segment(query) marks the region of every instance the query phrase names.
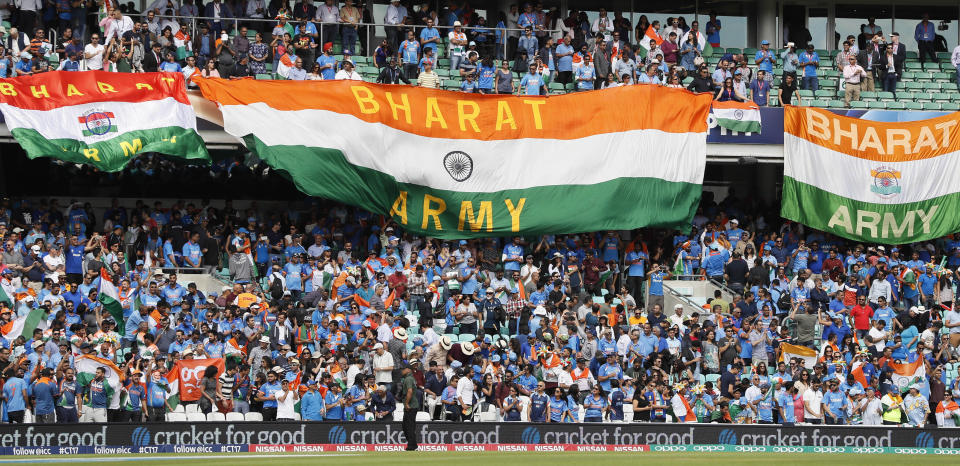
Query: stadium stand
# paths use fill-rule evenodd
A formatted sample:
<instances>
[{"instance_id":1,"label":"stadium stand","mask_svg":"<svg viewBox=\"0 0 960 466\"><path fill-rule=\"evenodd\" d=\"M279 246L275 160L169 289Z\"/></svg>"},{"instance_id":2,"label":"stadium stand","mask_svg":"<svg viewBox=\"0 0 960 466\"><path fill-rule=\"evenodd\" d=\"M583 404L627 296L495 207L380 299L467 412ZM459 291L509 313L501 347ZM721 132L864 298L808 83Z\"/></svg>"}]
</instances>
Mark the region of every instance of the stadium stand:
<instances>
[{"instance_id":1,"label":"stadium stand","mask_svg":"<svg viewBox=\"0 0 960 466\"><path fill-rule=\"evenodd\" d=\"M0 360L5 422L319 421L398 420L403 408L396 395L405 381L422 388L418 418L448 421L779 423L960 426L958 371L960 312L955 308L960 250L958 235L911 245L856 244L753 210L733 194L720 202L704 197L689 233L656 229L447 241L411 235L393 221L323 199L289 207L206 199L226 177L267 190L262 173L233 158L201 170L145 154L118 175L140 185L159 180L188 184L206 198L196 200L117 199L107 205L49 196L0 198ZM24 41L7 25L4 77L60 69L162 70L222 77L353 79L394 82L398 72L390 63L402 41L390 32L377 49L346 50L339 39L323 44L290 33L289 12L281 8L269 42L248 24L236 29L218 22L164 33L164 24L184 28L197 22L162 21L151 11L140 24L118 9L71 43L45 41L42 27ZM592 40L580 20L570 46L546 47L551 33L533 32L505 49L530 45L546 64L491 61L499 52L470 45L490 30L463 17L467 39L438 39L435 75L443 89L531 94L562 93L645 81L714 92L718 100L754 98L741 88L716 92L717 85L757 74L757 48L705 49L691 36L698 59L672 69L652 56L631 57L625 44ZM864 90L850 108L949 111L960 106L952 54L930 63L907 51L891 90ZM802 83L817 77L817 88L770 92L770 106L793 94L814 107L846 107L845 75L830 65L809 72ZM67 164L50 164L49 179L96 182L102 176ZM799 80L777 59L770 81L773 90ZM542 24L543 11L519 16L518 26ZM225 282L219 289L199 285L187 273ZM296 65L319 50L318 66L307 72ZM181 371L207 358L223 362L200 371ZM247 51L260 64L242 63L230 47ZM599 74L611 66L628 70L626 78ZM827 64L840 52L812 49Z\"/></svg>"}]
</instances>

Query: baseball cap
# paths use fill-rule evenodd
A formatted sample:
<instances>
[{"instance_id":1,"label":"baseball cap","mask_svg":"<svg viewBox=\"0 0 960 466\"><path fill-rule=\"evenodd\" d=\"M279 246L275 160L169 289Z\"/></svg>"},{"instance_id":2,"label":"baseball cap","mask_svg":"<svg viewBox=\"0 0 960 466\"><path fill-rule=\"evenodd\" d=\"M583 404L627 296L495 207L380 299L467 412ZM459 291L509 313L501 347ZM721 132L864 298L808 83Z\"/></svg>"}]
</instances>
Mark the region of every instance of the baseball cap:
<instances>
[{"instance_id":1,"label":"baseball cap","mask_svg":"<svg viewBox=\"0 0 960 466\"><path fill-rule=\"evenodd\" d=\"M771 43L767 40L762 40L760 44L763 45L768 45Z\"/></svg>"}]
</instances>

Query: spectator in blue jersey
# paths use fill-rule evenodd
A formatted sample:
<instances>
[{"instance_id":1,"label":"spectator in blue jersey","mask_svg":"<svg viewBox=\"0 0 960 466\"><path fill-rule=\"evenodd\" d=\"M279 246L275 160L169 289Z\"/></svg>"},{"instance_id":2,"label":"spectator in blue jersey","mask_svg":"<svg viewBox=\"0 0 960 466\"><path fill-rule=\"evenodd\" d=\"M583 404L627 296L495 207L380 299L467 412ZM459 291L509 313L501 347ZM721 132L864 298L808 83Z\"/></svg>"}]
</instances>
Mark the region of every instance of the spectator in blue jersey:
<instances>
[{"instance_id":1,"label":"spectator in blue jersey","mask_svg":"<svg viewBox=\"0 0 960 466\"><path fill-rule=\"evenodd\" d=\"M545 86L542 77L538 72L536 64L531 64L529 67L529 72L522 77L517 90L517 95L541 95L545 94ZM592 88L592 81L591 83L591 90Z\"/></svg>"},{"instance_id":2,"label":"spectator in blue jersey","mask_svg":"<svg viewBox=\"0 0 960 466\"><path fill-rule=\"evenodd\" d=\"M55 400L59 395L59 390L56 384L52 378L54 374L54 370L48 367L40 370L40 377L36 378L30 386L29 394L34 398L34 414L36 423L47 424L51 424L55 423Z\"/></svg>"}]
</instances>

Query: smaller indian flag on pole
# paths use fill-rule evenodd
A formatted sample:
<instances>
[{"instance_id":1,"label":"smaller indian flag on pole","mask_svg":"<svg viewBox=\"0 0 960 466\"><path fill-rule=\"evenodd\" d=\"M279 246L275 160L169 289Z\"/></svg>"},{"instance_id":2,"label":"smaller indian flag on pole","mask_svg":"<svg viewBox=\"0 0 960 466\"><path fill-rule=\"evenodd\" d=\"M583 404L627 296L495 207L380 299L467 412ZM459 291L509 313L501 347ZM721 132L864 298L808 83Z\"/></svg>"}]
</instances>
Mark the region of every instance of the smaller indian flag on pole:
<instances>
[{"instance_id":1,"label":"smaller indian flag on pole","mask_svg":"<svg viewBox=\"0 0 960 466\"><path fill-rule=\"evenodd\" d=\"M652 26L651 26L646 29L644 36L640 39L639 45L645 49L643 55L645 56L647 52L651 51L652 45L650 44L654 43L659 46L664 40Z\"/></svg>"},{"instance_id":2,"label":"smaller indian flag on pole","mask_svg":"<svg viewBox=\"0 0 960 466\"><path fill-rule=\"evenodd\" d=\"M102 268L100 274L100 289L98 295L98 300L106 311L112 316L116 323L117 332L121 335L125 335L125 324L122 305L119 299L119 295L118 291L106 269Z\"/></svg>"},{"instance_id":3,"label":"smaller indian flag on pole","mask_svg":"<svg viewBox=\"0 0 960 466\"><path fill-rule=\"evenodd\" d=\"M42 308L34 308L28 313L13 320L0 327L0 333L6 339L11 341L22 335L27 339L31 338L34 330L38 328L45 331L47 327L47 315ZM0 293L3 293L1 289Z\"/></svg>"},{"instance_id":4,"label":"smaller indian flag on pole","mask_svg":"<svg viewBox=\"0 0 960 466\"><path fill-rule=\"evenodd\" d=\"M901 393L906 392L912 385L916 384L921 393L926 393L927 387L926 371L923 362L923 358L919 358L911 363L890 363L890 367L895 371L891 376L891 382L899 389Z\"/></svg>"},{"instance_id":5,"label":"smaller indian flag on pole","mask_svg":"<svg viewBox=\"0 0 960 466\"><path fill-rule=\"evenodd\" d=\"M105 371L105 378L113 389L119 390L125 377L122 371L110 360L90 355L81 355L75 359L76 376L78 383L82 386L87 386L91 381L95 379L97 369L102 367Z\"/></svg>"},{"instance_id":6,"label":"smaller indian flag on pole","mask_svg":"<svg viewBox=\"0 0 960 466\"><path fill-rule=\"evenodd\" d=\"M792 359L796 358L802 361L803 366L809 369L813 368L817 361L817 354L816 350L803 346L798 346L785 343L781 343L780 347L782 351L781 357L781 361L787 362Z\"/></svg>"},{"instance_id":7,"label":"smaller indian flag on pole","mask_svg":"<svg viewBox=\"0 0 960 466\"><path fill-rule=\"evenodd\" d=\"M718 126L733 131L749 133L761 133L761 118L759 106L753 102L741 102L731 101L719 102L715 101L712 105L712 112L717 121Z\"/></svg>"}]
</instances>

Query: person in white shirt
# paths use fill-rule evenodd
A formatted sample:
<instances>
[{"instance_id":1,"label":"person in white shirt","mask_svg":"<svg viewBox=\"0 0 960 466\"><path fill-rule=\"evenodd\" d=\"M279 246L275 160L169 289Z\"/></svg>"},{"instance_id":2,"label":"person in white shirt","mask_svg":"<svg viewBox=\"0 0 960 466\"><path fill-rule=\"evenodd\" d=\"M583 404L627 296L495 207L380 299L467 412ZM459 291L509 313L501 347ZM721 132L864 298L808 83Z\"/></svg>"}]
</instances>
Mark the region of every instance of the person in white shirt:
<instances>
[{"instance_id":1,"label":"person in white shirt","mask_svg":"<svg viewBox=\"0 0 960 466\"><path fill-rule=\"evenodd\" d=\"M611 40L612 34L614 28L612 19L607 16L607 11L603 8L599 8L598 17L593 23L591 29L595 35L601 35L604 37L604 41L608 42Z\"/></svg>"},{"instance_id":2,"label":"person in white shirt","mask_svg":"<svg viewBox=\"0 0 960 466\"><path fill-rule=\"evenodd\" d=\"M960 86L960 45L959 45L953 49L951 56L951 62L957 71L957 76L956 78L958 86Z\"/></svg>"},{"instance_id":3,"label":"person in white shirt","mask_svg":"<svg viewBox=\"0 0 960 466\"><path fill-rule=\"evenodd\" d=\"M472 378L474 371L472 367L467 367L464 372L464 376L458 379L457 392L458 403L464 412L470 412L473 407L475 386L472 380Z\"/></svg>"},{"instance_id":4,"label":"person in white shirt","mask_svg":"<svg viewBox=\"0 0 960 466\"><path fill-rule=\"evenodd\" d=\"M862 79L866 77L866 72L857 62L856 56L851 55L847 58L848 62L843 68L843 75L845 83L844 90L844 99L846 107L850 107L850 101L860 101L861 84Z\"/></svg>"},{"instance_id":5,"label":"person in white shirt","mask_svg":"<svg viewBox=\"0 0 960 466\"><path fill-rule=\"evenodd\" d=\"M84 62L86 70L102 70L103 66L103 57L105 50L104 46L99 43L99 33L91 35L90 43L85 46L84 51Z\"/></svg>"},{"instance_id":6,"label":"person in white shirt","mask_svg":"<svg viewBox=\"0 0 960 466\"><path fill-rule=\"evenodd\" d=\"M820 424L822 421L822 417L821 406L823 395L820 390L821 386L821 382L818 380L814 380L809 388L803 393L804 415L804 421L813 424Z\"/></svg>"},{"instance_id":7,"label":"person in white shirt","mask_svg":"<svg viewBox=\"0 0 960 466\"><path fill-rule=\"evenodd\" d=\"M99 24L104 32L103 39L103 43L109 43L111 38L116 38L119 42L125 32L133 30L133 20L128 16L123 15L119 9L115 9L110 12L110 15L101 20Z\"/></svg>"},{"instance_id":8,"label":"person in white shirt","mask_svg":"<svg viewBox=\"0 0 960 466\"><path fill-rule=\"evenodd\" d=\"M181 71L185 78L185 84L188 89L196 89L197 85L191 82L191 78L195 72L199 72L195 65L195 56L187 56L186 59L186 64L181 70Z\"/></svg>"},{"instance_id":9,"label":"person in white shirt","mask_svg":"<svg viewBox=\"0 0 960 466\"><path fill-rule=\"evenodd\" d=\"M882 425L882 405L880 399L876 397L873 389L868 388L866 391L866 396L858 401L858 408L861 414L863 425Z\"/></svg>"},{"instance_id":10,"label":"person in white shirt","mask_svg":"<svg viewBox=\"0 0 960 466\"><path fill-rule=\"evenodd\" d=\"M882 320L877 320L874 326L870 328L866 339L868 344L872 344L878 353L883 351L886 345L886 341L889 335L884 329L885 322Z\"/></svg>"},{"instance_id":11,"label":"person in white shirt","mask_svg":"<svg viewBox=\"0 0 960 466\"><path fill-rule=\"evenodd\" d=\"M266 0L249 0L246 5L246 13L247 17L257 19L263 19L267 11L267 4Z\"/></svg>"},{"instance_id":12,"label":"person in white shirt","mask_svg":"<svg viewBox=\"0 0 960 466\"><path fill-rule=\"evenodd\" d=\"M319 6L316 11L315 20L321 23L321 43L334 42L338 36L338 28L340 20L340 12L338 7L333 0L326 0L323 5Z\"/></svg>"},{"instance_id":13,"label":"person in white shirt","mask_svg":"<svg viewBox=\"0 0 960 466\"><path fill-rule=\"evenodd\" d=\"M401 5L400 0L391 0L390 4L387 8L384 18L384 24L389 25L385 28L387 42L395 51L399 46L400 42L399 38L404 36L400 35L401 29L398 25L402 25L408 14L407 9Z\"/></svg>"},{"instance_id":14,"label":"person in white shirt","mask_svg":"<svg viewBox=\"0 0 960 466\"><path fill-rule=\"evenodd\" d=\"M277 402L276 421L293 421L295 418L295 405L299 397L296 389L290 387L288 380L281 380L281 389L272 392Z\"/></svg>"},{"instance_id":15,"label":"person in white shirt","mask_svg":"<svg viewBox=\"0 0 960 466\"><path fill-rule=\"evenodd\" d=\"M335 78L337 80L352 80L363 81L362 76L354 70L352 63L345 61L343 64L343 68L336 73Z\"/></svg>"},{"instance_id":16,"label":"person in white shirt","mask_svg":"<svg viewBox=\"0 0 960 466\"><path fill-rule=\"evenodd\" d=\"M459 64L467 59L465 55L468 43L466 35L461 29L461 23L455 20L453 30L448 33L448 54L450 58L450 66L451 71L459 69Z\"/></svg>"},{"instance_id":17,"label":"person in white shirt","mask_svg":"<svg viewBox=\"0 0 960 466\"><path fill-rule=\"evenodd\" d=\"M393 380L392 373L395 366L393 357L391 353L386 351L383 343L377 343L373 348L375 353L372 359L373 370L377 384L385 386L392 384Z\"/></svg>"}]
</instances>

